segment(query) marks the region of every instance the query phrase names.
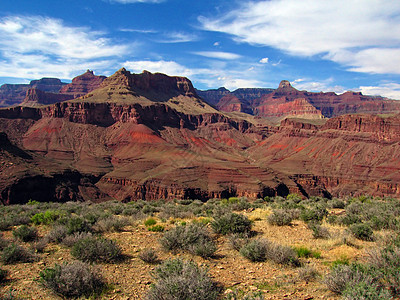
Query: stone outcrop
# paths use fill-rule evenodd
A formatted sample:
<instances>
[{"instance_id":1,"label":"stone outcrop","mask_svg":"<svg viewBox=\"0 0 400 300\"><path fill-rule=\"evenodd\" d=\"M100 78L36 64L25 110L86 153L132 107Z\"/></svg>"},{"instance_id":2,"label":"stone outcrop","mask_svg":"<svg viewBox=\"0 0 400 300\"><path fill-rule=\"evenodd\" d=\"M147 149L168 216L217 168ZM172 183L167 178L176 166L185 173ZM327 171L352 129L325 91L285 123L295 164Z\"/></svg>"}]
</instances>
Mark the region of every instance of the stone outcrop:
<instances>
[{"instance_id":1,"label":"stone outcrop","mask_svg":"<svg viewBox=\"0 0 400 300\"><path fill-rule=\"evenodd\" d=\"M75 97L73 95L45 92L36 88L32 88L27 90L27 92L25 97L23 101L20 105L23 106L31 106L31 107L50 104L61 102L72 99Z\"/></svg>"},{"instance_id":2,"label":"stone outcrop","mask_svg":"<svg viewBox=\"0 0 400 300\"><path fill-rule=\"evenodd\" d=\"M62 94L71 95L71 99L76 98L83 96L92 91L100 87L101 83L107 78L104 76L98 76L94 75L93 71L88 70L83 74L78 76L72 79L72 82L62 87L59 92Z\"/></svg>"}]
</instances>

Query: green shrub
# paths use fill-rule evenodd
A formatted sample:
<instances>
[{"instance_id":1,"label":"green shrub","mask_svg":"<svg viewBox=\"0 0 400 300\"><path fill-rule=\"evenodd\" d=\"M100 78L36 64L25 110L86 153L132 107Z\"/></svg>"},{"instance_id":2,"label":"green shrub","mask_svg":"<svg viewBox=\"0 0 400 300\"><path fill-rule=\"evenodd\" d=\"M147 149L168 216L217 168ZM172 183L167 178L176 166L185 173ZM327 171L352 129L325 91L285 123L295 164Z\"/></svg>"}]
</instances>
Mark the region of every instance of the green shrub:
<instances>
[{"instance_id":1,"label":"green shrub","mask_svg":"<svg viewBox=\"0 0 400 300\"><path fill-rule=\"evenodd\" d=\"M44 224L47 225L51 224L61 217L63 215L60 211L52 210L48 210L44 212L46 213L38 213L31 217L31 222L36 225Z\"/></svg>"},{"instance_id":2,"label":"green shrub","mask_svg":"<svg viewBox=\"0 0 400 300\"><path fill-rule=\"evenodd\" d=\"M229 214L224 214L220 216L216 216L211 224L212 228L216 232L224 235L232 233L241 233L250 232L252 227L252 222L245 216L240 214L232 213L227 213Z\"/></svg>"},{"instance_id":3,"label":"green shrub","mask_svg":"<svg viewBox=\"0 0 400 300\"><path fill-rule=\"evenodd\" d=\"M185 261L178 259L165 261L161 266L157 267L153 275L156 281L152 286L147 296L147 299L152 300L157 300L161 299L166 300L185 300L189 299L194 300L214 300L218 299L219 294L219 289L216 284L208 274L207 270L199 267L196 263L189 261Z\"/></svg>"},{"instance_id":4,"label":"green shrub","mask_svg":"<svg viewBox=\"0 0 400 300\"><path fill-rule=\"evenodd\" d=\"M77 261L67 264L59 265L55 264L54 268L47 268L40 273L40 281L55 293L62 296L70 298L76 298L84 296L88 298L94 296L101 294L102 291L106 285L101 275L89 265L82 262Z\"/></svg>"},{"instance_id":5,"label":"green shrub","mask_svg":"<svg viewBox=\"0 0 400 300\"><path fill-rule=\"evenodd\" d=\"M315 207L311 209L305 209L300 213L300 217L304 222L308 222L312 221L321 222L325 216L326 217L328 214L328 212L325 207Z\"/></svg>"},{"instance_id":6,"label":"green shrub","mask_svg":"<svg viewBox=\"0 0 400 300\"><path fill-rule=\"evenodd\" d=\"M373 231L370 225L363 223L357 223L359 224L354 224L350 226L350 230L353 235L358 239L366 241L372 241L373 239Z\"/></svg>"},{"instance_id":7,"label":"green shrub","mask_svg":"<svg viewBox=\"0 0 400 300\"><path fill-rule=\"evenodd\" d=\"M279 209L277 210L273 210L273 212L272 214L268 216L267 220L269 224L279 226L283 226L290 225L294 218L293 214L288 210L283 209Z\"/></svg>"},{"instance_id":8,"label":"green shrub","mask_svg":"<svg viewBox=\"0 0 400 300\"><path fill-rule=\"evenodd\" d=\"M360 282L356 282L353 284L348 284L346 288L343 290L342 295L344 299L349 300L369 299L374 300L389 300L393 299L393 298L388 290L382 288L378 283L373 282L364 279L364 280Z\"/></svg>"},{"instance_id":9,"label":"green shrub","mask_svg":"<svg viewBox=\"0 0 400 300\"><path fill-rule=\"evenodd\" d=\"M319 258L321 257L321 253L320 252L311 250L304 246L299 246L301 247L294 247L294 249L298 257L308 258L312 257L315 258Z\"/></svg>"},{"instance_id":10,"label":"green shrub","mask_svg":"<svg viewBox=\"0 0 400 300\"><path fill-rule=\"evenodd\" d=\"M76 258L83 261L88 262L112 262L118 260L121 256L121 248L117 245L115 241L102 238L88 237L83 239L82 239L75 243L71 251L71 255Z\"/></svg>"},{"instance_id":11,"label":"green shrub","mask_svg":"<svg viewBox=\"0 0 400 300\"><path fill-rule=\"evenodd\" d=\"M28 251L28 250L17 244L13 243L3 249L0 259L5 264L12 264L20 262L30 262L34 261L34 255Z\"/></svg>"},{"instance_id":12,"label":"green shrub","mask_svg":"<svg viewBox=\"0 0 400 300\"><path fill-rule=\"evenodd\" d=\"M154 249L151 249L147 248L143 250L138 255L141 260L147 263L152 264L158 263L159 260L157 255Z\"/></svg>"},{"instance_id":13,"label":"green shrub","mask_svg":"<svg viewBox=\"0 0 400 300\"><path fill-rule=\"evenodd\" d=\"M97 221L94 225L94 229L98 232L121 232L125 226L127 226L129 223L127 219L127 218L111 216L107 216L109 217L102 218L98 220Z\"/></svg>"},{"instance_id":14,"label":"green shrub","mask_svg":"<svg viewBox=\"0 0 400 300\"><path fill-rule=\"evenodd\" d=\"M72 234L65 236L65 238L60 242L64 245L68 247L73 247L77 242L87 238L93 238L93 237L92 233L88 232L76 232Z\"/></svg>"},{"instance_id":15,"label":"green shrub","mask_svg":"<svg viewBox=\"0 0 400 300\"><path fill-rule=\"evenodd\" d=\"M24 242L27 242L32 241L36 239L38 235L37 229L33 227L30 227L26 225L22 225L14 230L13 231L13 236L18 239Z\"/></svg>"},{"instance_id":16,"label":"green shrub","mask_svg":"<svg viewBox=\"0 0 400 300\"><path fill-rule=\"evenodd\" d=\"M193 223L188 225L184 226L179 225L164 233L163 237L160 240L161 245L165 250L172 251L182 250L191 252L191 253L205 257L211 257L217 249L215 243L208 232L202 224L198 223ZM200 249L204 247L204 250Z\"/></svg>"},{"instance_id":17,"label":"green shrub","mask_svg":"<svg viewBox=\"0 0 400 300\"><path fill-rule=\"evenodd\" d=\"M151 218L146 219L144 223L145 226L151 226L156 224L157 222L154 218L150 217Z\"/></svg>"},{"instance_id":18,"label":"green shrub","mask_svg":"<svg viewBox=\"0 0 400 300\"><path fill-rule=\"evenodd\" d=\"M60 224L65 226L67 230L67 234L71 234L77 232L88 232L92 229L89 222L82 217L78 216L70 216L72 217L68 217L60 218L58 222Z\"/></svg>"},{"instance_id":19,"label":"green shrub","mask_svg":"<svg viewBox=\"0 0 400 300\"><path fill-rule=\"evenodd\" d=\"M155 225L148 227L148 230L154 232L163 232L165 228L163 225L158 224L156 225Z\"/></svg>"}]
</instances>

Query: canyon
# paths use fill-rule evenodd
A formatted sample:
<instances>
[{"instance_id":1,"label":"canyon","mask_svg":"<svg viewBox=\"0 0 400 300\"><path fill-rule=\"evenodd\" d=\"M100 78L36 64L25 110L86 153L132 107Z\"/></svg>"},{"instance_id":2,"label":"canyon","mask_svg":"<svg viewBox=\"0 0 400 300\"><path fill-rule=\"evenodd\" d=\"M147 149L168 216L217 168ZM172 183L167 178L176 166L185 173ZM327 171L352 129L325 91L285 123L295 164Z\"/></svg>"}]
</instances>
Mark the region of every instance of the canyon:
<instances>
[{"instance_id":1,"label":"canyon","mask_svg":"<svg viewBox=\"0 0 400 300\"><path fill-rule=\"evenodd\" d=\"M104 201L110 199L124 201L191 198L205 201L211 198L245 197L254 198L295 193L305 197L318 196L330 197L353 195L398 196L400 192L399 182L400 176L400 119L398 102L351 92L338 95L331 93L313 93L295 90L288 81L282 81L278 89L241 89L231 92L225 89L197 91L188 78L147 72L134 74L122 68L110 77L97 76L89 71L73 80L71 84L60 87L58 91L28 90L21 105L0 108L0 199L3 204L25 203L30 200L45 201Z\"/></svg>"}]
</instances>

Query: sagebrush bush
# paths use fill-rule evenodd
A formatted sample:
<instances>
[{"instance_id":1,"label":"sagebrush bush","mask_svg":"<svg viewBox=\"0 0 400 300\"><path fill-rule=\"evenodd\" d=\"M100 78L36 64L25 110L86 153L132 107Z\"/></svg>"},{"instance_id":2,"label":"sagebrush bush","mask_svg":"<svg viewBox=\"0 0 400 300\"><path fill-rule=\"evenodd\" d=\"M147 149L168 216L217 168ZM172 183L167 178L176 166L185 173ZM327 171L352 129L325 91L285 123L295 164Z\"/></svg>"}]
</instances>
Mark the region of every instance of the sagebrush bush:
<instances>
[{"instance_id":1,"label":"sagebrush bush","mask_svg":"<svg viewBox=\"0 0 400 300\"><path fill-rule=\"evenodd\" d=\"M308 222L312 221L317 222L321 222L325 216L326 217L328 214L328 212L325 207L323 207L317 206L310 209L305 209L300 213L300 217L304 222Z\"/></svg>"},{"instance_id":2,"label":"sagebrush bush","mask_svg":"<svg viewBox=\"0 0 400 300\"><path fill-rule=\"evenodd\" d=\"M184 250L203 257L209 257L213 255L217 249L214 241L209 233L203 225L199 223L193 223L186 226L179 225L164 233L163 237L160 239L160 243L165 250L171 251ZM200 249L202 246L204 250Z\"/></svg>"},{"instance_id":3,"label":"sagebrush bush","mask_svg":"<svg viewBox=\"0 0 400 300\"><path fill-rule=\"evenodd\" d=\"M38 232L36 228L34 227L30 227L26 225L21 225L21 226L13 230L13 236L17 239L22 240L20 241L27 242L32 241L36 239L38 235Z\"/></svg>"},{"instance_id":4,"label":"sagebrush bush","mask_svg":"<svg viewBox=\"0 0 400 300\"><path fill-rule=\"evenodd\" d=\"M214 221L210 223L212 227L215 232L224 235L232 233L241 233L250 232L252 227L252 223L246 216L239 214L233 213L224 214L219 216L215 216Z\"/></svg>"},{"instance_id":5,"label":"sagebrush bush","mask_svg":"<svg viewBox=\"0 0 400 300\"><path fill-rule=\"evenodd\" d=\"M267 219L268 223L272 225L280 226L284 226L292 224L291 223L294 219L294 217L290 210L280 209L275 209L277 210L273 210L272 214L269 215Z\"/></svg>"},{"instance_id":6,"label":"sagebrush bush","mask_svg":"<svg viewBox=\"0 0 400 300\"><path fill-rule=\"evenodd\" d=\"M44 251L44 250L48 244L48 240L46 238L42 238L32 244L31 247L31 249L35 252L39 253L43 253Z\"/></svg>"},{"instance_id":7,"label":"sagebrush bush","mask_svg":"<svg viewBox=\"0 0 400 300\"><path fill-rule=\"evenodd\" d=\"M45 237L49 242L53 242L58 243L62 242L65 237L67 236L68 232L68 228L64 225L55 225Z\"/></svg>"},{"instance_id":8,"label":"sagebrush bush","mask_svg":"<svg viewBox=\"0 0 400 300\"><path fill-rule=\"evenodd\" d=\"M312 266L306 266L298 269L298 278L303 281L309 282L313 281L319 276L319 272Z\"/></svg>"},{"instance_id":9,"label":"sagebrush bush","mask_svg":"<svg viewBox=\"0 0 400 300\"><path fill-rule=\"evenodd\" d=\"M234 233L236 234L231 234L228 236L228 240L231 247L233 249L237 251L239 251L242 247L248 243L250 238L249 234L245 233Z\"/></svg>"},{"instance_id":10,"label":"sagebrush bush","mask_svg":"<svg viewBox=\"0 0 400 300\"><path fill-rule=\"evenodd\" d=\"M88 262L113 262L121 258L122 252L120 247L115 241L103 238L89 237L82 239L75 243L71 251L71 255L76 258L83 261Z\"/></svg>"},{"instance_id":11,"label":"sagebrush bush","mask_svg":"<svg viewBox=\"0 0 400 300\"><path fill-rule=\"evenodd\" d=\"M127 218L111 216L107 216L109 217L99 219L94 225L93 227L95 231L100 232L121 232L125 226L129 225L128 219Z\"/></svg>"},{"instance_id":12,"label":"sagebrush bush","mask_svg":"<svg viewBox=\"0 0 400 300\"><path fill-rule=\"evenodd\" d=\"M44 224L47 225L51 224L61 217L63 215L60 211L54 210L48 210L44 212L46 213L38 213L31 217L31 222L36 225Z\"/></svg>"},{"instance_id":13,"label":"sagebrush bush","mask_svg":"<svg viewBox=\"0 0 400 300\"><path fill-rule=\"evenodd\" d=\"M253 240L244 245L240 250L240 254L246 258L253 262L262 262L266 260L267 258L267 252L269 251L270 247L270 242L267 240L263 239L259 239L257 240Z\"/></svg>"},{"instance_id":14,"label":"sagebrush bush","mask_svg":"<svg viewBox=\"0 0 400 300\"><path fill-rule=\"evenodd\" d=\"M87 238L92 238L93 236L93 234L89 232L75 232L75 233L65 236L64 239L62 239L61 243L66 246L69 247L73 247L77 242Z\"/></svg>"},{"instance_id":15,"label":"sagebrush bush","mask_svg":"<svg viewBox=\"0 0 400 300\"><path fill-rule=\"evenodd\" d=\"M17 244L13 243L11 243L11 244L3 249L0 259L5 264L12 264L20 262L30 262L34 261L35 257L33 254L23 247Z\"/></svg>"},{"instance_id":16,"label":"sagebrush bush","mask_svg":"<svg viewBox=\"0 0 400 300\"><path fill-rule=\"evenodd\" d=\"M240 253L245 257L254 262L261 262L267 260L269 260L279 264L298 266L299 262L295 252L292 248L278 244L273 243L265 239L260 239L256 240L251 241L240 249Z\"/></svg>"},{"instance_id":17,"label":"sagebrush bush","mask_svg":"<svg viewBox=\"0 0 400 300\"><path fill-rule=\"evenodd\" d=\"M308 228L312 230L313 234L313 238L318 239L327 239L330 237L330 233L328 228L322 226L317 222L309 222L308 224Z\"/></svg>"},{"instance_id":18,"label":"sagebrush bush","mask_svg":"<svg viewBox=\"0 0 400 300\"><path fill-rule=\"evenodd\" d=\"M359 224L354 224L350 226L350 230L353 235L358 239L366 241L372 241L373 239L373 231L370 225L369 224L361 223L357 223Z\"/></svg>"},{"instance_id":19,"label":"sagebrush bush","mask_svg":"<svg viewBox=\"0 0 400 300\"><path fill-rule=\"evenodd\" d=\"M159 261L156 251L154 249L146 248L147 249L143 249L140 253L139 251L139 255L138 255L141 260L147 263L152 264L158 263Z\"/></svg>"},{"instance_id":20,"label":"sagebrush bush","mask_svg":"<svg viewBox=\"0 0 400 300\"><path fill-rule=\"evenodd\" d=\"M69 298L76 298L84 296L88 298L92 296L100 295L106 284L101 275L88 264L78 261L67 264L56 265L52 268L47 268L40 273L40 279L43 284L57 294Z\"/></svg>"},{"instance_id":21,"label":"sagebrush bush","mask_svg":"<svg viewBox=\"0 0 400 300\"><path fill-rule=\"evenodd\" d=\"M166 300L185 300L189 299L194 300L217 300L220 293L218 286L216 284L208 274L208 270L200 267L195 263L191 261L185 261L178 259L168 260L158 267L156 269L153 276L156 281L151 287L146 299L153 300L157 300L161 299Z\"/></svg>"},{"instance_id":22,"label":"sagebrush bush","mask_svg":"<svg viewBox=\"0 0 400 300\"><path fill-rule=\"evenodd\" d=\"M66 217L59 219L59 221L61 225L65 225L67 230L67 234L71 234L77 232L88 232L92 230L90 223L82 217L78 216L73 216L71 217Z\"/></svg>"}]
</instances>

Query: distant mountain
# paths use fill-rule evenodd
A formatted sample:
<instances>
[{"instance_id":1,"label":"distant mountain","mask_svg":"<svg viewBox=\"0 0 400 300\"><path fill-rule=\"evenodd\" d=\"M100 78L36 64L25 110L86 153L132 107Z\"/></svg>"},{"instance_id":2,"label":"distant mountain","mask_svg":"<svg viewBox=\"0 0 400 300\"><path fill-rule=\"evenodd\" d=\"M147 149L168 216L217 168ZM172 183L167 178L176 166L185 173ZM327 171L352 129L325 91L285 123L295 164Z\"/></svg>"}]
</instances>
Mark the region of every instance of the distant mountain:
<instances>
[{"instance_id":1,"label":"distant mountain","mask_svg":"<svg viewBox=\"0 0 400 300\"><path fill-rule=\"evenodd\" d=\"M102 201L106 199L116 199L120 201L168 199L199 199L204 201L214 197L244 196L254 198L292 193L308 196L337 196L366 194L400 196L400 155L398 145L400 141L400 115L384 116L369 114L343 115L329 119L321 118L325 107L316 105L318 98L335 112L344 112L350 108L326 101L327 94L333 99L359 99L359 103L380 102L359 94L310 93L292 88L288 82L282 82L278 89L267 92L256 89L242 89L235 95L223 89L217 91L234 112L221 112L202 100L188 78L145 72L136 75L122 69L101 82L98 88L77 99L34 107L18 106L0 109L0 201L6 204L26 202L30 199L41 201L58 201L81 200ZM247 92L252 111L268 115L297 117L283 119L278 127L263 118L238 112L234 105L242 109L241 99ZM305 116L314 116L314 119L298 119Z\"/></svg>"},{"instance_id":2,"label":"distant mountain","mask_svg":"<svg viewBox=\"0 0 400 300\"><path fill-rule=\"evenodd\" d=\"M43 92L58 93L60 90L66 83L61 82L61 80L56 78L43 78L39 80L33 80L28 84L3 84L0 88L0 106L6 106L17 105L21 103L24 99L28 90L31 89L37 89L43 91Z\"/></svg>"},{"instance_id":3,"label":"distant mountain","mask_svg":"<svg viewBox=\"0 0 400 300\"><path fill-rule=\"evenodd\" d=\"M230 112L237 111L248 113L256 116L269 118L277 120L281 120L287 117L294 116L313 119L323 117L329 118L350 113L374 113L387 114L400 112L400 101L390 100L377 96L365 96L358 92L348 92L338 95L332 92L324 93L316 93L304 91L300 91L292 87L289 82L284 80L282 81L277 89L240 89L230 92L224 88L221 88L216 90L198 91L199 95L206 101L222 111Z\"/></svg>"}]
</instances>

